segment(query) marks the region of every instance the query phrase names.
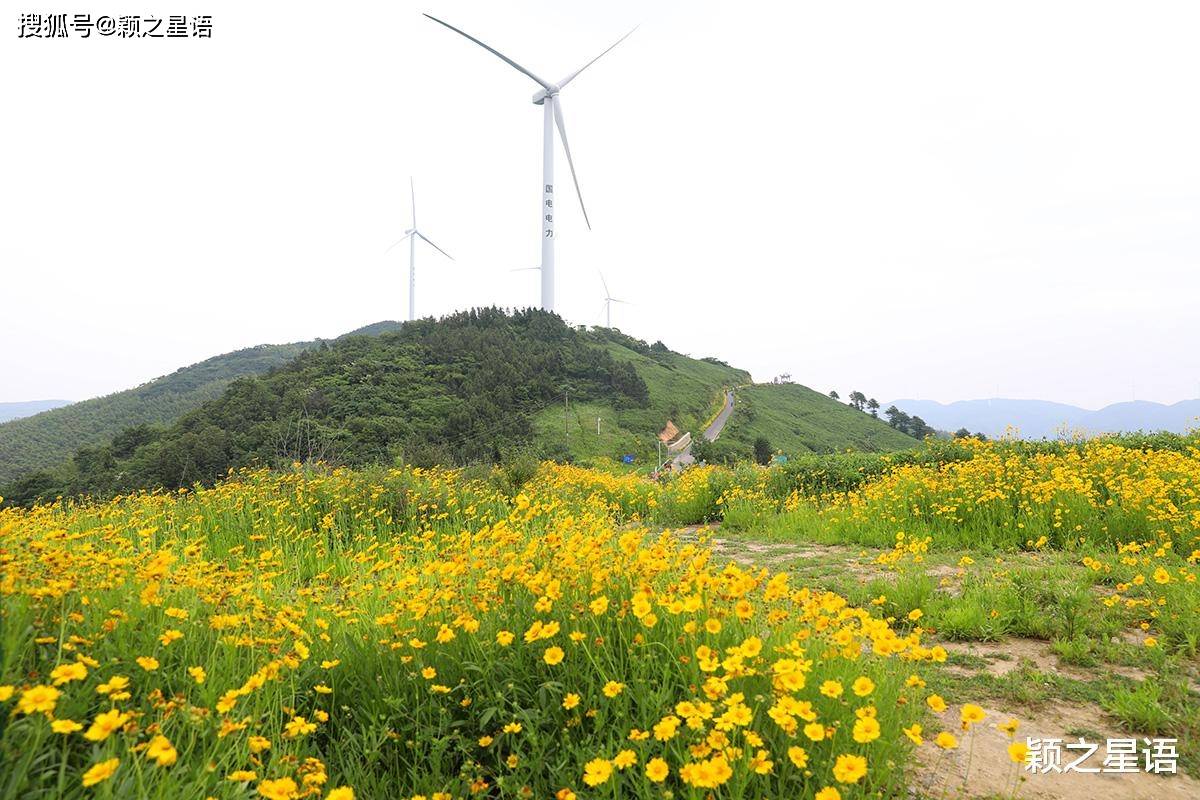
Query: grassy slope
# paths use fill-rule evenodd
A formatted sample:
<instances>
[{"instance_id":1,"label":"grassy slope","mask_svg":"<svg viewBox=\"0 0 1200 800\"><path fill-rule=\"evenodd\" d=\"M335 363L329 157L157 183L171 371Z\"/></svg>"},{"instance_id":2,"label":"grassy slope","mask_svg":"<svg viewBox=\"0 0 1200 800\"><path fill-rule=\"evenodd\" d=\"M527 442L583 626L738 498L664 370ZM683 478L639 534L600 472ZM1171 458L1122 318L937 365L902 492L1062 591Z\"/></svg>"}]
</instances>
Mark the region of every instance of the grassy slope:
<instances>
[{"instance_id":1,"label":"grassy slope","mask_svg":"<svg viewBox=\"0 0 1200 800\"><path fill-rule=\"evenodd\" d=\"M219 397L230 382L239 377L263 374L288 362L304 350L320 342L316 340L282 345L262 345L218 355L131 389L0 424L0 483L34 470L52 468L68 460L79 448L106 443L125 428L141 424L167 424L209 400ZM396 322L378 322L347 334L373 335L400 327Z\"/></svg>"},{"instance_id":2,"label":"grassy slope","mask_svg":"<svg viewBox=\"0 0 1200 800\"><path fill-rule=\"evenodd\" d=\"M631 452L644 461L655 453L655 437L669 418L683 431L697 431L720 408L722 388L747 382L750 376L745 371L673 353L640 353L612 342L605 345L615 359L632 363L648 386L651 404L646 408L616 409L606 404L571 404L568 413L561 404L543 410L534 419L535 437L540 444L567 448L576 458L616 457ZM596 419L601 416L600 435L596 434Z\"/></svg>"},{"instance_id":3,"label":"grassy slope","mask_svg":"<svg viewBox=\"0 0 1200 800\"><path fill-rule=\"evenodd\" d=\"M916 440L891 428L885 423L806 387L796 384L758 384L738 390L734 413L721 436L749 449L757 436L765 436L774 448L785 453L830 452L851 448L867 451L901 450L917 446Z\"/></svg>"}]
</instances>

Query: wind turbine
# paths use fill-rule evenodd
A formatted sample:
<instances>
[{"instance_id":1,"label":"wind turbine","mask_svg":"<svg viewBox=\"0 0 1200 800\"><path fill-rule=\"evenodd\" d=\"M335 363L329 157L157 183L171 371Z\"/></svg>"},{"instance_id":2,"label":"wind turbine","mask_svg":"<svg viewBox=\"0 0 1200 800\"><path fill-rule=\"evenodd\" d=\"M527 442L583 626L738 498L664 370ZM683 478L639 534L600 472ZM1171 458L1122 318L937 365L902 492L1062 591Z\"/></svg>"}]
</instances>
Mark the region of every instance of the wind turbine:
<instances>
[{"instance_id":1,"label":"wind turbine","mask_svg":"<svg viewBox=\"0 0 1200 800\"><path fill-rule=\"evenodd\" d=\"M605 293L605 301L606 327L611 329L611 303L629 304L628 301L623 300L612 297L603 274L599 273Z\"/></svg>"},{"instance_id":2,"label":"wind turbine","mask_svg":"<svg viewBox=\"0 0 1200 800\"><path fill-rule=\"evenodd\" d=\"M453 262L454 258L440 248L417 229L415 206L415 190L411 176L410 178L410 186L412 209L412 227L406 231L403 237L387 248L385 254L406 240L410 242L409 301L408 320L412 322L415 318L415 244L418 237Z\"/></svg>"},{"instance_id":3,"label":"wind turbine","mask_svg":"<svg viewBox=\"0 0 1200 800\"><path fill-rule=\"evenodd\" d=\"M554 310L555 277L554 242L554 131L557 126L586 224L591 229L570 152L559 96L560 91L593 63L613 49L637 29L631 30L600 54L555 84L546 81L490 46L461 30L429 14L424 15L431 20L459 34L485 49L537 83L541 88L532 98L534 105L543 105L543 159L542 206L539 215L539 234L541 249L541 307L549 312Z\"/></svg>"}]
</instances>

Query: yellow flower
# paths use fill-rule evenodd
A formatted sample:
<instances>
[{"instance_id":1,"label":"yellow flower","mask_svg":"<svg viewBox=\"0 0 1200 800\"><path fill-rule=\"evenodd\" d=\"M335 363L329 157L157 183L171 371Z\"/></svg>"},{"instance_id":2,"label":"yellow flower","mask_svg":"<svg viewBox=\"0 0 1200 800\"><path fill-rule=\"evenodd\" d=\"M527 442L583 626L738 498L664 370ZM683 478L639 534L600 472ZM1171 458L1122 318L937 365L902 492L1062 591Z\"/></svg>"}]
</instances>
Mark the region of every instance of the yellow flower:
<instances>
[{"instance_id":1,"label":"yellow flower","mask_svg":"<svg viewBox=\"0 0 1200 800\"><path fill-rule=\"evenodd\" d=\"M1027 761L1029 750L1028 746L1025 742L1015 741L1008 745L1007 750L1010 760L1015 763L1019 764L1023 764Z\"/></svg>"},{"instance_id":2,"label":"yellow flower","mask_svg":"<svg viewBox=\"0 0 1200 800\"><path fill-rule=\"evenodd\" d=\"M36 713L52 713L61 694L58 689L43 685L36 685L22 692L21 696L18 702L18 710L22 713L28 715Z\"/></svg>"},{"instance_id":3,"label":"yellow flower","mask_svg":"<svg viewBox=\"0 0 1200 800\"><path fill-rule=\"evenodd\" d=\"M506 647L512 643L515 637L513 633L506 630L501 630L496 634L496 639L499 644Z\"/></svg>"},{"instance_id":4,"label":"yellow flower","mask_svg":"<svg viewBox=\"0 0 1200 800\"><path fill-rule=\"evenodd\" d=\"M968 728L972 725L983 721L987 717L984 711L980 706L973 704L965 704L961 710L961 719L964 729Z\"/></svg>"},{"instance_id":5,"label":"yellow flower","mask_svg":"<svg viewBox=\"0 0 1200 800\"><path fill-rule=\"evenodd\" d=\"M957 748L958 744L957 738L951 733L944 731L936 736L934 740L936 745L944 749L948 750Z\"/></svg>"},{"instance_id":6,"label":"yellow flower","mask_svg":"<svg viewBox=\"0 0 1200 800\"><path fill-rule=\"evenodd\" d=\"M841 783L856 783L867 773L867 761L865 757L848 754L838 755L833 768L834 778Z\"/></svg>"},{"instance_id":7,"label":"yellow flower","mask_svg":"<svg viewBox=\"0 0 1200 800\"><path fill-rule=\"evenodd\" d=\"M201 666L193 666L187 670L189 674L197 684L203 684L207 677L205 669Z\"/></svg>"},{"instance_id":8,"label":"yellow flower","mask_svg":"<svg viewBox=\"0 0 1200 800\"><path fill-rule=\"evenodd\" d=\"M907 614L907 619L914 622L918 621L923 615L923 611L919 608L915 608Z\"/></svg>"},{"instance_id":9,"label":"yellow flower","mask_svg":"<svg viewBox=\"0 0 1200 800\"><path fill-rule=\"evenodd\" d=\"M309 734L316 730L317 725L308 721L304 716L297 716L290 720L284 727L284 734L286 738L298 738Z\"/></svg>"},{"instance_id":10,"label":"yellow flower","mask_svg":"<svg viewBox=\"0 0 1200 800\"><path fill-rule=\"evenodd\" d=\"M157 762L158 766L169 766L174 764L177 759L177 752L170 742L165 736L157 735L150 742L145 752L147 757Z\"/></svg>"},{"instance_id":11,"label":"yellow flower","mask_svg":"<svg viewBox=\"0 0 1200 800\"><path fill-rule=\"evenodd\" d=\"M874 682L869 677L861 676L853 682L852 689L855 694L860 697L865 697L869 695L875 690L876 686Z\"/></svg>"},{"instance_id":12,"label":"yellow flower","mask_svg":"<svg viewBox=\"0 0 1200 800\"><path fill-rule=\"evenodd\" d=\"M835 787L824 787L814 795L814 800L841 800L841 794Z\"/></svg>"},{"instance_id":13,"label":"yellow flower","mask_svg":"<svg viewBox=\"0 0 1200 800\"><path fill-rule=\"evenodd\" d=\"M316 693L321 694L332 694L333 690L332 688L323 684L316 684L313 688Z\"/></svg>"},{"instance_id":14,"label":"yellow flower","mask_svg":"<svg viewBox=\"0 0 1200 800\"><path fill-rule=\"evenodd\" d=\"M584 783L591 787L595 787L604 783L608 780L612 773L613 768L611 762L602 758L596 758L589 761L585 766L583 778Z\"/></svg>"},{"instance_id":15,"label":"yellow flower","mask_svg":"<svg viewBox=\"0 0 1200 800\"><path fill-rule=\"evenodd\" d=\"M619 695L625 689L625 684L610 680L604 686L602 690L605 696L611 699Z\"/></svg>"},{"instance_id":16,"label":"yellow flower","mask_svg":"<svg viewBox=\"0 0 1200 800\"><path fill-rule=\"evenodd\" d=\"M87 669L85 665L75 661L74 663L64 664L54 668L50 674L54 686L59 686L65 683L78 680L83 680L87 675Z\"/></svg>"},{"instance_id":17,"label":"yellow flower","mask_svg":"<svg viewBox=\"0 0 1200 800\"><path fill-rule=\"evenodd\" d=\"M619 770L623 770L637 762L637 757L633 750L626 749L619 752L612 760L613 765Z\"/></svg>"},{"instance_id":18,"label":"yellow flower","mask_svg":"<svg viewBox=\"0 0 1200 800\"><path fill-rule=\"evenodd\" d=\"M427 680L431 680L437 677L437 671L433 666L428 666L423 668L421 672L423 678Z\"/></svg>"},{"instance_id":19,"label":"yellow flower","mask_svg":"<svg viewBox=\"0 0 1200 800\"><path fill-rule=\"evenodd\" d=\"M657 783L663 782L669 776L669 767L666 761L658 756L649 760L645 768L645 775L651 781Z\"/></svg>"},{"instance_id":20,"label":"yellow flower","mask_svg":"<svg viewBox=\"0 0 1200 800\"><path fill-rule=\"evenodd\" d=\"M843 685L839 682L834 680L825 680L820 687L820 693L825 696L835 699L841 697L844 691Z\"/></svg>"},{"instance_id":21,"label":"yellow flower","mask_svg":"<svg viewBox=\"0 0 1200 800\"><path fill-rule=\"evenodd\" d=\"M522 732L522 725L517 722L509 722L503 728L503 732L507 734L514 734Z\"/></svg>"},{"instance_id":22,"label":"yellow flower","mask_svg":"<svg viewBox=\"0 0 1200 800\"><path fill-rule=\"evenodd\" d=\"M1170 573L1162 567L1158 567L1153 574L1154 581L1159 584L1168 584L1171 580Z\"/></svg>"},{"instance_id":23,"label":"yellow flower","mask_svg":"<svg viewBox=\"0 0 1200 800\"><path fill-rule=\"evenodd\" d=\"M916 745L919 746L923 743L922 735L923 729L919 723L914 723L910 728L902 728L903 733Z\"/></svg>"},{"instance_id":24,"label":"yellow flower","mask_svg":"<svg viewBox=\"0 0 1200 800\"><path fill-rule=\"evenodd\" d=\"M1009 719L1008 721L997 725L997 729L1005 733L1011 737L1016 733L1020 723L1015 719Z\"/></svg>"},{"instance_id":25,"label":"yellow flower","mask_svg":"<svg viewBox=\"0 0 1200 800\"><path fill-rule=\"evenodd\" d=\"M812 741L822 741L825 737L825 729L824 725L818 722L814 722L805 726L803 730L804 734Z\"/></svg>"},{"instance_id":26,"label":"yellow flower","mask_svg":"<svg viewBox=\"0 0 1200 800\"><path fill-rule=\"evenodd\" d=\"M251 753L256 754L264 751L270 749L271 743L269 740L261 736L251 736L248 740L248 745Z\"/></svg>"},{"instance_id":27,"label":"yellow flower","mask_svg":"<svg viewBox=\"0 0 1200 800\"><path fill-rule=\"evenodd\" d=\"M552 666L561 663L565 655L563 649L557 646L551 646L545 650L543 657L543 661L548 665Z\"/></svg>"},{"instance_id":28,"label":"yellow flower","mask_svg":"<svg viewBox=\"0 0 1200 800\"><path fill-rule=\"evenodd\" d=\"M297 796L298 787L295 781L287 776L276 780L264 780L258 784L257 790L260 796L269 800L291 800Z\"/></svg>"},{"instance_id":29,"label":"yellow flower","mask_svg":"<svg viewBox=\"0 0 1200 800\"><path fill-rule=\"evenodd\" d=\"M589 605L590 609L594 615L601 615L605 613L609 605L609 600L605 596L601 596L591 601Z\"/></svg>"},{"instance_id":30,"label":"yellow flower","mask_svg":"<svg viewBox=\"0 0 1200 800\"><path fill-rule=\"evenodd\" d=\"M354 800L355 796L352 788L347 786L342 786L331 790L327 795L326 800Z\"/></svg>"},{"instance_id":31,"label":"yellow flower","mask_svg":"<svg viewBox=\"0 0 1200 800\"><path fill-rule=\"evenodd\" d=\"M485 748L491 745L494 740L492 736L485 735L478 738L478 746Z\"/></svg>"},{"instance_id":32,"label":"yellow flower","mask_svg":"<svg viewBox=\"0 0 1200 800\"><path fill-rule=\"evenodd\" d=\"M58 719L51 722L51 728L54 733L63 734L69 734L84 729L80 723L67 719Z\"/></svg>"},{"instance_id":33,"label":"yellow flower","mask_svg":"<svg viewBox=\"0 0 1200 800\"><path fill-rule=\"evenodd\" d=\"M947 705L944 700L940 695L934 694L928 697L926 702L933 711L937 713L942 713L947 709Z\"/></svg>"},{"instance_id":34,"label":"yellow flower","mask_svg":"<svg viewBox=\"0 0 1200 800\"><path fill-rule=\"evenodd\" d=\"M804 769L808 763L808 755L805 749L799 746L790 746L787 751L787 755L792 764L799 769Z\"/></svg>"},{"instance_id":35,"label":"yellow flower","mask_svg":"<svg viewBox=\"0 0 1200 800\"><path fill-rule=\"evenodd\" d=\"M183 638L184 634L180 631L176 629L172 629L164 632L159 638L160 641L163 646L168 646L173 642Z\"/></svg>"},{"instance_id":36,"label":"yellow flower","mask_svg":"<svg viewBox=\"0 0 1200 800\"><path fill-rule=\"evenodd\" d=\"M116 771L120 763L118 758L114 758L98 763L86 771L82 777L82 785L85 787L90 787L100 783L111 777Z\"/></svg>"},{"instance_id":37,"label":"yellow flower","mask_svg":"<svg viewBox=\"0 0 1200 800\"><path fill-rule=\"evenodd\" d=\"M144 671L153 671L158 669L160 665L158 659L151 657L142 656L136 658L136 662Z\"/></svg>"},{"instance_id":38,"label":"yellow flower","mask_svg":"<svg viewBox=\"0 0 1200 800\"><path fill-rule=\"evenodd\" d=\"M225 780L232 782L249 782L254 781L258 778L256 772L248 770L238 770L228 774Z\"/></svg>"},{"instance_id":39,"label":"yellow flower","mask_svg":"<svg viewBox=\"0 0 1200 800\"><path fill-rule=\"evenodd\" d=\"M89 741L102 741L106 739L113 733L121 728L129 717L117 709L112 709L96 716L91 725L84 735Z\"/></svg>"},{"instance_id":40,"label":"yellow flower","mask_svg":"<svg viewBox=\"0 0 1200 800\"><path fill-rule=\"evenodd\" d=\"M1143 641L1143 645L1147 648L1152 648L1156 647L1158 642L1156 638L1152 636L1147 636Z\"/></svg>"},{"instance_id":41,"label":"yellow flower","mask_svg":"<svg viewBox=\"0 0 1200 800\"><path fill-rule=\"evenodd\" d=\"M11 685L0 685L0 702L6 702L14 695L15 687Z\"/></svg>"},{"instance_id":42,"label":"yellow flower","mask_svg":"<svg viewBox=\"0 0 1200 800\"><path fill-rule=\"evenodd\" d=\"M853 729L853 737L855 741L861 744L869 743L879 738L881 731L878 721L873 717L864 717L856 720Z\"/></svg>"},{"instance_id":43,"label":"yellow flower","mask_svg":"<svg viewBox=\"0 0 1200 800\"><path fill-rule=\"evenodd\" d=\"M562 703L563 708L567 710L573 709L579 705L580 701L580 696L575 693L569 693L564 696Z\"/></svg>"}]
</instances>

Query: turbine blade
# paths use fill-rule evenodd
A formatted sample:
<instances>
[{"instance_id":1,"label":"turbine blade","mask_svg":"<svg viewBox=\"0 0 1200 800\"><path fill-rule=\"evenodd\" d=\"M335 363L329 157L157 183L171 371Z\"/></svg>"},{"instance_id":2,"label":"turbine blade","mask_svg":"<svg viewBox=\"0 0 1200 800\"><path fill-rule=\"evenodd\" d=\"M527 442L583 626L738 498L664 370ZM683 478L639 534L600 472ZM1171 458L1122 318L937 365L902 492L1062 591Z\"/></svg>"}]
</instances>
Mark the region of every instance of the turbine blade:
<instances>
[{"instance_id":1,"label":"turbine blade","mask_svg":"<svg viewBox=\"0 0 1200 800\"><path fill-rule=\"evenodd\" d=\"M554 95L547 98L546 102L553 103L554 116L566 156L586 224L591 231L590 221L588 217L577 178L565 129L565 125L561 109L561 104L558 97Z\"/></svg>"},{"instance_id":2,"label":"turbine blade","mask_svg":"<svg viewBox=\"0 0 1200 800\"><path fill-rule=\"evenodd\" d=\"M509 272L523 271L540 270L541 268L539 265L534 267L518 268L510 269Z\"/></svg>"},{"instance_id":3,"label":"turbine blade","mask_svg":"<svg viewBox=\"0 0 1200 800\"><path fill-rule=\"evenodd\" d=\"M581 73L613 49L631 35L636 30L638 26L635 27L594 58L559 82L559 89L563 88Z\"/></svg>"},{"instance_id":4,"label":"turbine blade","mask_svg":"<svg viewBox=\"0 0 1200 800\"><path fill-rule=\"evenodd\" d=\"M412 177L410 176L411 207L412 213L412 227L415 231L416 227L415 198L415 188Z\"/></svg>"},{"instance_id":5,"label":"turbine blade","mask_svg":"<svg viewBox=\"0 0 1200 800\"><path fill-rule=\"evenodd\" d=\"M606 299L610 298L611 293L602 272L601 273L598 269L598 273L602 282L605 291Z\"/></svg>"},{"instance_id":6,"label":"turbine blade","mask_svg":"<svg viewBox=\"0 0 1200 800\"><path fill-rule=\"evenodd\" d=\"M413 234L410 232L405 234L402 238L398 240L391 245L385 250L385 254L409 238Z\"/></svg>"},{"instance_id":7,"label":"turbine blade","mask_svg":"<svg viewBox=\"0 0 1200 800\"><path fill-rule=\"evenodd\" d=\"M451 256L443 250L422 234L420 232L416 232L416 235L439 252L451 260L454 261L453 257Z\"/></svg>"},{"instance_id":8,"label":"turbine blade","mask_svg":"<svg viewBox=\"0 0 1200 800\"><path fill-rule=\"evenodd\" d=\"M610 298L611 302L613 302L623 304L633 304L632 302L619 299L615 298Z\"/></svg>"},{"instance_id":9,"label":"turbine blade","mask_svg":"<svg viewBox=\"0 0 1200 800\"><path fill-rule=\"evenodd\" d=\"M524 67L478 39L468 34L460 29L426 13L424 16L457 33L487 50L520 72L528 76L548 91L553 90L551 85Z\"/></svg>"}]
</instances>

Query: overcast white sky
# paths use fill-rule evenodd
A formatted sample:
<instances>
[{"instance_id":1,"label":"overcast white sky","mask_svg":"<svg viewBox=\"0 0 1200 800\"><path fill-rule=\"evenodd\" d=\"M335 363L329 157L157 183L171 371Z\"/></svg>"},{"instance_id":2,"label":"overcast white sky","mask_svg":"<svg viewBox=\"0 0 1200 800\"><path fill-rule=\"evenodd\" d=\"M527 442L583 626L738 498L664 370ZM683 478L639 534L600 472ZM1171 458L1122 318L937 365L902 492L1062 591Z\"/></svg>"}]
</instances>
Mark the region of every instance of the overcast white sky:
<instances>
[{"instance_id":1,"label":"overcast white sky","mask_svg":"<svg viewBox=\"0 0 1200 800\"><path fill-rule=\"evenodd\" d=\"M420 227L458 261L419 251L417 313L436 315L481 304L535 305L538 273L508 270L537 263L542 118L529 79L419 13L440 15L552 80L569 73L639 22L640 30L562 92L563 109L593 232L565 196L558 219L558 309L572 322L600 323L602 268L614 293L637 304L614 307L614 324L637 336L748 368L759 381L785 371L815 389L946 401L999 395L1057 400L1092 407L1136 397L1171 403L1200 393L1197 299L1200 289L1199 4L1192 2L829 3L572 1L256 3L210 0L55 6L68 12L214 15L212 40L17 39L17 12L45 5L5 1L10 16L0 43L6 110L0 145L0 401L87 397L120 390L214 354L254 344L326 337L407 311L407 251L383 252L408 227L408 176L416 179Z\"/></svg>"}]
</instances>

